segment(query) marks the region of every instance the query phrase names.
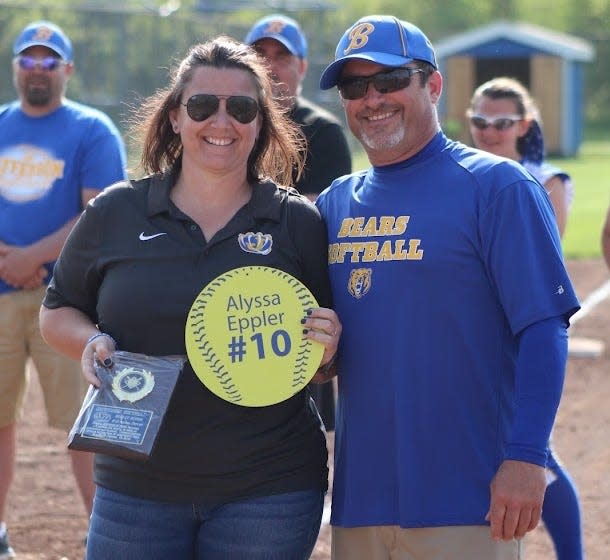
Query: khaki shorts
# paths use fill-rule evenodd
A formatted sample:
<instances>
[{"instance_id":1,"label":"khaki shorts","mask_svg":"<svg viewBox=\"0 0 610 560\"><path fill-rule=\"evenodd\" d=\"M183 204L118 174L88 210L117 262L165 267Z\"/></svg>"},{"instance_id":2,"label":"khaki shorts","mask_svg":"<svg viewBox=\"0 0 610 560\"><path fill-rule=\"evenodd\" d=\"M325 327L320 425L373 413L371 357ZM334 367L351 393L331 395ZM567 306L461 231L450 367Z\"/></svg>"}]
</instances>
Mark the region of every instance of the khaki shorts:
<instances>
[{"instance_id":1,"label":"khaki shorts","mask_svg":"<svg viewBox=\"0 0 610 560\"><path fill-rule=\"evenodd\" d=\"M49 426L69 431L78 413L88 385L82 376L80 363L59 354L50 348L42 339L39 327L39 310L46 287L41 287L34 290L22 290L0 295L0 427L12 424L20 419L23 411L23 402L29 380L26 366L28 358L31 358L37 371L45 402Z\"/></svg>"},{"instance_id":2,"label":"khaki shorts","mask_svg":"<svg viewBox=\"0 0 610 560\"><path fill-rule=\"evenodd\" d=\"M490 528L486 526L455 526L406 529L395 526L348 528L332 527L332 560L416 560L522 560L522 541L495 542L491 538Z\"/></svg>"}]
</instances>

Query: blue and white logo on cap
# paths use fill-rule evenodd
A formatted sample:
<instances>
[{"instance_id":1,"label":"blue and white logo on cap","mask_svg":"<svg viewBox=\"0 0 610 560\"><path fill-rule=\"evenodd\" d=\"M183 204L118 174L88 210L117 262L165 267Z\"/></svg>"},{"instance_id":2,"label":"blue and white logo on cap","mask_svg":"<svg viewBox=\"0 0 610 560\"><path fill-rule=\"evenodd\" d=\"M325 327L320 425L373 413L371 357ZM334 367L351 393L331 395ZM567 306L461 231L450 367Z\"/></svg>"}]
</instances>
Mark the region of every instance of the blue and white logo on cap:
<instances>
[{"instance_id":1,"label":"blue and white logo on cap","mask_svg":"<svg viewBox=\"0 0 610 560\"><path fill-rule=\"evenodd\" d=\"M285 46L292 54L301 58L306 58L307 54L307 41L299 25L294 19L278 14L274 14L263 18L257 21L248 33L244 41L247 44L252 45L262 39L268 38L276 40Z\"/></svg>"},{"instance_id":2,"label":"blue and white logo on cap","mask_svg":"<svg viewBox=\"0 0 610 560\"><path fill-rule=\"evenodd\" d=\"M44 46L56 52L64 61L72 61L72 45L70 40L58 26L48 21L38 21L30 24L24 28L13 44L13 54L17 55L29 47L38 46Z\"/></svg>"},{"instance_id":3,"label":"blue and white logo on cap","mask_svg":"<svg viewBox=\"0 0 610 560\"><path fill-rule=\"evenodd\" d=\"M375 29L375 27L372 23L366 22L355 25L348 33L346 37L345 36L346 41L342 41L339 48L341 49L343 55L346 55L353 51L364 48L367 44L369 40L369 35L371 35ZM346 47L343 46L348 39L349 42Z\"/></svg>"},{"instance_id":4,"label":"blue and white logo on cap","mask_svg":"<svg viewBox=\"0 0 610 560\"><path fill-rule=\"evenodd\" d=\"M336 85L344 65L349 59L356 59L365 60L389 67L398 67L403 66L415 60L425 61L437 68L435 53L431 43L422 31L414 25L391 16L375 16L362 17L344 33L336 48L335 59L324 71L321 77L320 84L321 89L329 89Z\"/></svg>"}]
</instances>

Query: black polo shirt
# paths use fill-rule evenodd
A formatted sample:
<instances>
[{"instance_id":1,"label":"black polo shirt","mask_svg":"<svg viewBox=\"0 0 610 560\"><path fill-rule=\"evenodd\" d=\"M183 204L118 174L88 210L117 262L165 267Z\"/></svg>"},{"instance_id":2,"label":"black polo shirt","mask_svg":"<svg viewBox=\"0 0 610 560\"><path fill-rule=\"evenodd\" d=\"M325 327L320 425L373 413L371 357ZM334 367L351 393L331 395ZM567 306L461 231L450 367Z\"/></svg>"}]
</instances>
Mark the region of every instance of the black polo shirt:
<instances>
[{"instance_id":1,"label":"black polo shirt","mask_svg":"<svg viewBox=\"0 0 610 560\"><path fill-rule=\"evenodd\" d=\"M308 100L299 96L290 116L299 125L306 138L307 148L304 172L300 179L294 186L301 194L318 194L329 186L337 178L343 175L351 173L351 156L348 144L342 124L334 115Z\"/></svg>"},{"instance_id":2,"label":"black polo shirt","mask_svg":"<svg viewBox=\"0 0 610 560\"><path fill-rule=\"evenodd\" d=\"M184 330L190 307L202 288L217 276L236 267L261 265L280 269L299 279L311 290L321 306L330 306L331 300L327 269L327 240L325 227L316 208L297 193L281 189L269 182L254 185L252 199L208 242L197 225L171 202L169 194L174 181L170 174L112 186L90 202L70 235L59 259L43 305L50 308L69 306L84 312L103 331L113 336L122 350L153 355L185 354ZM129 495L159 500L216 503L248 496L273 494L311 488L327 489L326 441L315 412L310 408L308 388L278 405L256 408L242 407L226 402L207 390L187 363L180 376L151 459L143 463L102 455L96 456L95 483ZM240 248L237 235L248 231L272 235L272 249L267 255L248 253Z\"/></svg>"}]
</instances>

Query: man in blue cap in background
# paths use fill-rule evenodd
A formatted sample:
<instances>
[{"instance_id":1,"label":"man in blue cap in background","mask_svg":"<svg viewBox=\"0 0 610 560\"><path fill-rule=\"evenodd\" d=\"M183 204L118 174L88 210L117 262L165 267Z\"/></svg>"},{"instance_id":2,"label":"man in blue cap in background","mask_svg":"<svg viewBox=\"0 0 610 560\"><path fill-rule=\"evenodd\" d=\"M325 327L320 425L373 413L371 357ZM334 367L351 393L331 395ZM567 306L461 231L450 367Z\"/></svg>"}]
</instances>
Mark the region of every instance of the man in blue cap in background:
<instances>
[{"instance_id":1,"label":"man in blue cap in background","mask_svg":"<svg viewBox=\"0 0 610 560\"><path fill-rule=\"evenodd\" d=\"M360 19L347 30L337 45L335 59L321 75L321 89L338 88L350 129L363 146L373 167L337 180L316 201L327 224L334 307L343 324L338 360L338 395L332 511L332 556L334 560L466 560L479 559L516 560L521 558L521 538L539 523L546 482L547 443L561 394L567 356L567 325L579 306L563 262L559 237L550 201L543 188L518 164L449 140L440 128L436 109L443 86L432 44L418 27L394 17L374 15Z\"/></svg>"},{"instance_id":2,"label":"man in blue cap in background","mask_svg":"<svg viewBox=\"0 0 610 560\"><path fill-rule=\"evenodd\" d=\"M294 186L299 192L313 201L321 191L328 187L335 178L351 172L351 157L346 137L340 121L330 113L301 96L302 85L308 68L307 53L307 40L299 24L293 19L280 14L273 14L259 20L252 26L244 41L253 47L268 64L274 83L274 98L289 110L291 118L300 125L307 141L307 150L304 173ZM335 423L334 391L332 382L320 385L310 385L312 395L327 430L333 430Z\"/></svg>"},{"instance_id":3,"label":"man in blue cap in background","mask_svg":"<svg viewBox=\"0 0 610 560\"><path fill-rule=\"evenodd\" d=\"M68 234L86 203L105 187L126 177L126 154L119 132L107 116L99 111L64 98L67 83L74 70L71 41L57 25L47 21L36 21L26 26L13 43L13 79L19 99L0 108L0 560L14 557L15 553L9 544L5 520L7 498L15 467L16 424L21 414L27 386L26 361L31 358L36 368L44 395L49 425L67 431L71 428L80 408L86 389L79 362L66 359L49 348L41 338L38 323L38 311L56 259ZM91 512L94 489L92 478L92 454L70 450L73 471L87 511Z\"/></svg>"}]
</instances>

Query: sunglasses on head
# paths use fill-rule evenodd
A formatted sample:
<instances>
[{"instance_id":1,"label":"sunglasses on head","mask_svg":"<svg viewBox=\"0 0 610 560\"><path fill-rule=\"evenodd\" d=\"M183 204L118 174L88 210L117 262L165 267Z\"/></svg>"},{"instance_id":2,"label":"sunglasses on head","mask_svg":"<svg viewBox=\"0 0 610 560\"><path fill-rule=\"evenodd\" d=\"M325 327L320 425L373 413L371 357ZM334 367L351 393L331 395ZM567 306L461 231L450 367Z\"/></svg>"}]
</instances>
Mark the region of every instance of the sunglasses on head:
<instances>
[{"instance_id":1,"label":"sunglasses on head","mask_svg":"<svg viewBox=\"0 0 610 560\"><path fill-rule=\"evenodd\" d=\"M489 119L480 115L471 115L469 118L472 126L480 130L484 130L491 126L498 131L503 131L509 129L517 122L523 120L522 116L514 115L497 117Z\"/></svg>"},{"instance_id":2,"label":"sunglasses on head","mask_svg":"<svg viewBox=\"0 0 610 560\"><path fill-rule=\"evenodd\" d=\"M359 99L365 96L371 82L378 92L383 94L395 92L409 87L412 75L419 73L425 73L424 69L416 68L408 68L403 67L390 70L386 70L369 76L346 77L338 82L337 86L342 99L353 100Z\"/></svg>"},{"instance_id":3,"label":"sunglasses on head","mask_svg":"<svg viewBox=\"0 0 610 560\"><path fill-rule=\"evenodd\" d=\"M64 61L56 57L50 56L42 58L37 58L26 55L21 55L16 57L19 67L24 70L32 70L39 68L45 71L53 71L63 65Z\"/></svg>"},{"instance_id":4,"label":"sunglasses on head","mask_svg":"<svg viewBox=\"0 0 610 560\"><path fill-rule=\"evenodd\" d=\"M191 119L197 122L203 121L207 119L217 112L220 104L220 99L226 99L226 110L229 115L240 123L245 124L252 122L257 116L259 109L258 102L254 99L248 96L238 95L225 95L203 94L192 95L186 102L181 104L186 106L187 113Z\"/></svg>"}]
</instances>

